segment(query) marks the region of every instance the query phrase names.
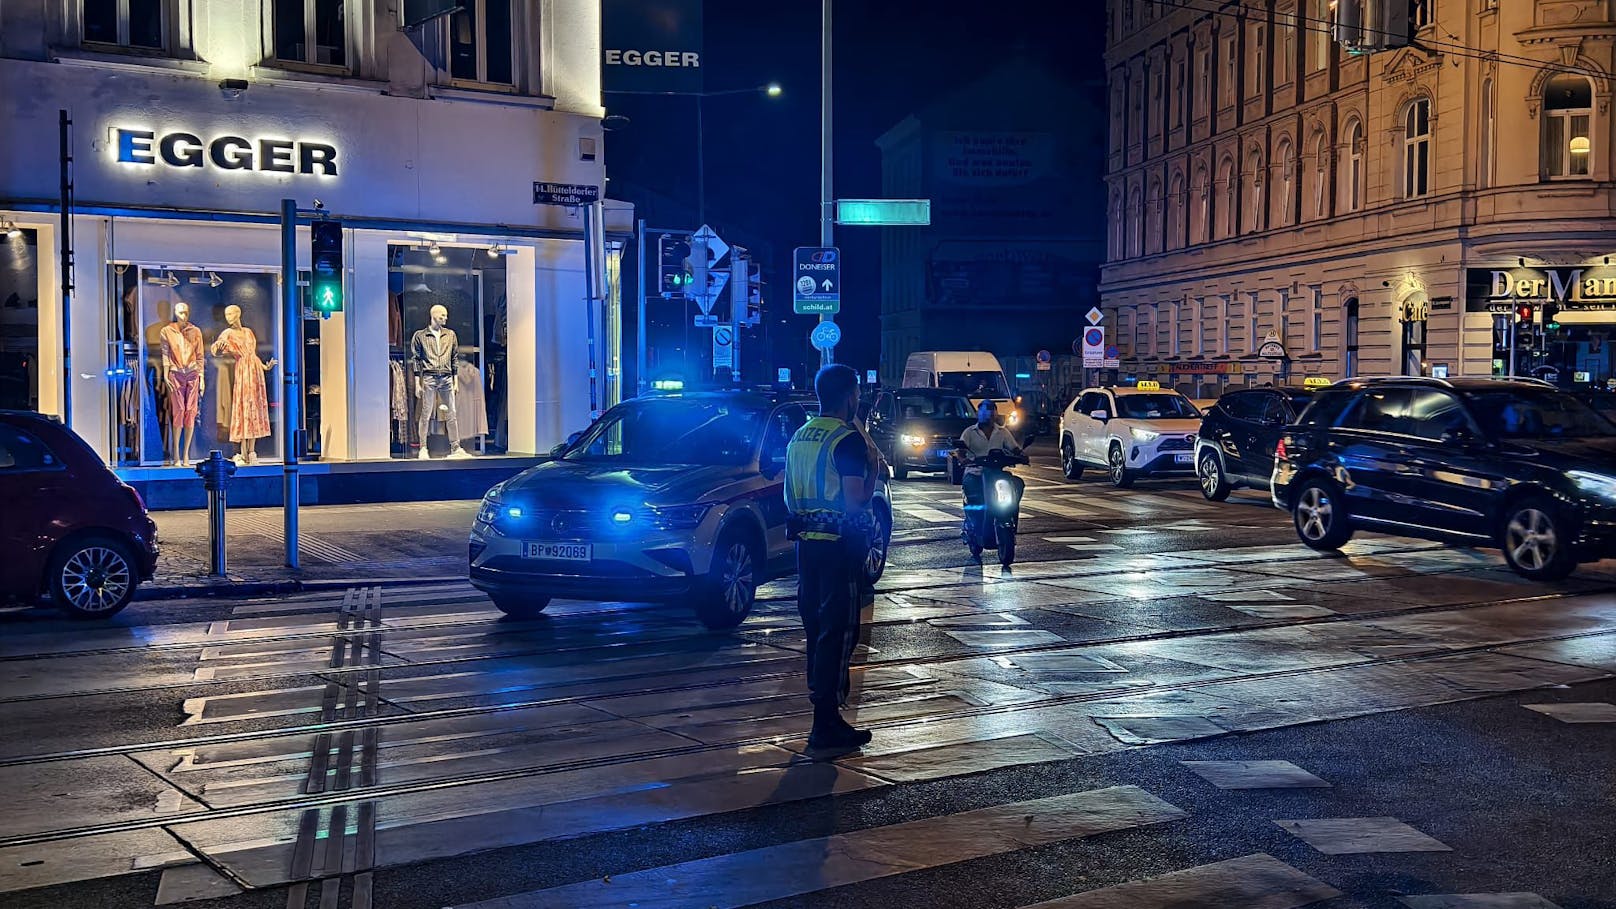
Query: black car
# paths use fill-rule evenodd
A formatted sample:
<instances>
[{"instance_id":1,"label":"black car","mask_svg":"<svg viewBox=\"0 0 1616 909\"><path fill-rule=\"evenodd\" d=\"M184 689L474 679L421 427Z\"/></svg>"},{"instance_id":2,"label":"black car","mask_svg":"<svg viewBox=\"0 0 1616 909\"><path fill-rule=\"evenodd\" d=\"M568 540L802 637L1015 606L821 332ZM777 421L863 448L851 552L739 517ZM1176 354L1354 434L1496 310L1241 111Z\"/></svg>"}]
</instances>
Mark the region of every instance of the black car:
<instances>
[{"instance_id":1,"label":"black car","mask_svg":"<svg viewBox=\"0 0 1616 909\"><path fill-rule=\"evenodd\" d=\"M1575 393L1578 398L1606 417L1616 420L1616 392L1605 390L1589 390Z\"/></svg>"},{"instance_id":2,"label":"black car","mask_svg":"<svg viewBox=\"0 0 1616 909\"><path fill-rule=\"evenodd\" d=\"M1616 424L1565 392L1534 380L1473 378L1444 380L1408 377L1345 381L1318 392L1296 424L1283 430L1276 455L1271 489L1275 505L1291 512L1301 542L1317 550L1337 549L1358 529L1382 530L1403 535L1501 548L1510 568L1531 579L1555 579L1568 575L1578 563L1616 556Z\"/></svg>"},{"instance_id":3,"label":"black car","mask_svg":"<svg viewBox=\"0 0 1616 909\"><path fill-rule=\"evenodd\" d=\"M1284 427L1294 422L1312 398L1315 387L1267 386L1228 392L1206 410L1195 444L1196 472L1203 495L1210 501L1223 501L1234 488L1267 488L1271 479L1274 451Z\"/></svg>"},{"instance_id":4,"label":"black car","mask_svg":"<svg viewBox=\"0 0 1616 909\"><path fill-rule=\"evenodd\" d=\"M976 411L965 396L945 389L904 388L882 390L875 398L867 423L869 433L892 468L896 479L906 479L911 471L946 472L953 442L959 438L965 429L976 422Z\"/></svg>"}]
</instances>

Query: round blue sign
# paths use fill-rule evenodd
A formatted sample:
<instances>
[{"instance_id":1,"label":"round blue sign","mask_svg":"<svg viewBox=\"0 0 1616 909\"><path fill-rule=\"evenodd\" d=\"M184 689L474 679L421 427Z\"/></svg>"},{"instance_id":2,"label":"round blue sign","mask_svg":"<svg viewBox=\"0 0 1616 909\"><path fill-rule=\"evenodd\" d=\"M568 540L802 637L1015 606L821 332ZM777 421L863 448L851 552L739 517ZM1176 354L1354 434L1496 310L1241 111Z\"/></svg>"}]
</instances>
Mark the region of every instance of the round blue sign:
<instances>
[{"instance_id":1,"label":"round blue sign","mask_svg":"<svg viewBox=\"0 0 1616 909\"><path fill-rule=\"evenodd\" d=\"M811 332L810 339L814 348L823 351L834 348L841 339L841 330L835 322L829 321L821 321Z\"/></svg>"},{"instance_id":2,"label":"round blue sign","mask_svg":"<svg viewBox=\"0 0 1616 909\"><path fill-rule=\"evenodd\" d=\"M1104 339L1104 335L1103 331L1097 328L1090 328L1085 333L1085 341L1088 347L1097 347L1103 344Z\"/></svg>"}]
</instances>

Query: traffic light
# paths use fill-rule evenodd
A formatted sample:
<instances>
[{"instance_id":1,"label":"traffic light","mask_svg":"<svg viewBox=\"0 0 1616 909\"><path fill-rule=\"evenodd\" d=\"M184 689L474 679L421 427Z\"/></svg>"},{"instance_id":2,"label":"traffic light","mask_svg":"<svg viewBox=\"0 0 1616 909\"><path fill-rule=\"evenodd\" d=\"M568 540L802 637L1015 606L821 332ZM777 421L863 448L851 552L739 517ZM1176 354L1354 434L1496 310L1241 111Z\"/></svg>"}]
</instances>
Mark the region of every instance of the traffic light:
<instances>
[{"instance_id":1,"label":"traffic light","mask_svg":"<svg viewBox=\"0 0 1616 909\"><path fill-rule=\"evenodd\" d=\"M1561 327L1558 318L1559 306L1550 302L1544 306L1543 313L1543 318L1544 328L1549 331L1557 331Z\"/></svg>"},{"instance_id":2,"label":"traffic light","mask_svg":"<svg viewBox=\"0 0 1616 909\"><path fill-rule=\"evenodd\" d=\"M311 223L311 291L312 308L323 316L343 311L343 229L340 221L322 219Z\"/></svg>"},{"instance_id":3,"label":"traffic light","mask_svg":"<svg viewBox=\"0 0 1616 909\"><path fill-rule=\"evenodd\" d=\"M688 288L693 284L693 278L688 267L689 243L683 236L674 234L661 234L658 238L658 285L660 295L665 298L680 299L686 297Z\"/></svg>"},{"instance_id":4,"label":"traffic light","mask_svg":"<svg viewBox=\"0 0 1616 909\"><path fill-rule=\"evenodd\" d=\"M690 282L697 295L705 295L709 286L709 271L711 263L709 248L706 240L693 236L689 243L689 256L686 261L686 267L690 278Z\"/></svg>"},{"instance_id":5,"label":"traffic light","mask_svg":"<svg viewBox=\"0 0 1616 909\"><path fill-rule=\"evenodd\" d=\"M1516 305L1515 312L1517 324L1522 325L1530 325L1534 323L1535 307L1531 304L1524 303Z\"/></svg>"}]
</instances>

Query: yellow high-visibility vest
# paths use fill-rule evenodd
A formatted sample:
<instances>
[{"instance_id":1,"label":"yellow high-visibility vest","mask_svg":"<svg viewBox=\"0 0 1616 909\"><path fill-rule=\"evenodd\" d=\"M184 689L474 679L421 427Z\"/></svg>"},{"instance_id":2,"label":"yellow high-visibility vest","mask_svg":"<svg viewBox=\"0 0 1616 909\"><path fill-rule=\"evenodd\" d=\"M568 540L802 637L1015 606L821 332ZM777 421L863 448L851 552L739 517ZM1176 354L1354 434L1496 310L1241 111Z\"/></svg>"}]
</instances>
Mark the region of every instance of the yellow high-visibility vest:
<instances>
[{"instance_id":1,"label":"yellow high-visibility vest","mask_svg":"<svg viewBox=\"0 0 1616 909\"><path fill-rule=\"evenodd\" d=\"M838 524L848 516L841 475L835 463L834 451L838 444L857 432L856 428L838 419L818 416L804 424L794 435L787 447L784 493L787 507L792 515L827 526ZM800 534L803 539L834 540L840 538L840 534L817 528Z\"/></svg>"}]
</instances>

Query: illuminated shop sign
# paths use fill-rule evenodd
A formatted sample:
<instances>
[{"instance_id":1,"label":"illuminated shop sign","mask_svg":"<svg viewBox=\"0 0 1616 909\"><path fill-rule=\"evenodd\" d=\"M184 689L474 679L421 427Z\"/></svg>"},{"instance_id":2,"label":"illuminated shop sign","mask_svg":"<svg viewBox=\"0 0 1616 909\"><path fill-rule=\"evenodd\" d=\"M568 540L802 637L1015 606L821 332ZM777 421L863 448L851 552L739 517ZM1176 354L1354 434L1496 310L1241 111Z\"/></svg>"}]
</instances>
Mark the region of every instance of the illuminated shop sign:
<instances>
[{"instance_id":1,"label":"illuminated shop sign","mask_svg":"<svg viewBox=\"0 0 1616 909\"><path fill-rule=\"evenodd\" d=\"M1470 312L1511 312L1518 302L1554 303L1566 310L1616 310L1616 266L1576 266L1542 268L1468 269L1466 273L1466 309Z\"/></svg>"},{"instance_id":2,"label":"illuminated shop sign","mask_svg":"<svg viewBox=\"0 0 1616 909\"><path fill-rule=\"evenodd\" d=\"M120 164L145 167L200 168L210 167L228 171L251 171L312 176L334 176L338 175L337 148L329 144L299 140L271 138L248 138L236 135L221 135L205 140L197 134L181 131L159 134L155 130L119 127L114 129L113 155Z\"/></svg>"}]
</instances>

